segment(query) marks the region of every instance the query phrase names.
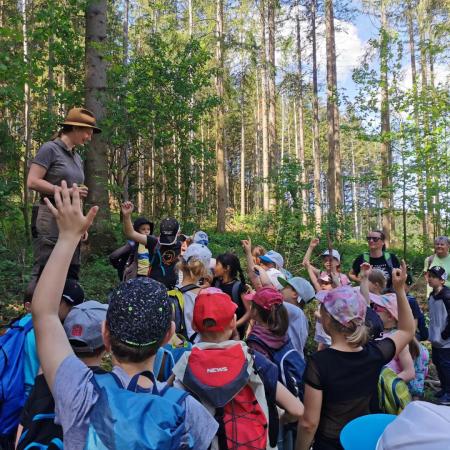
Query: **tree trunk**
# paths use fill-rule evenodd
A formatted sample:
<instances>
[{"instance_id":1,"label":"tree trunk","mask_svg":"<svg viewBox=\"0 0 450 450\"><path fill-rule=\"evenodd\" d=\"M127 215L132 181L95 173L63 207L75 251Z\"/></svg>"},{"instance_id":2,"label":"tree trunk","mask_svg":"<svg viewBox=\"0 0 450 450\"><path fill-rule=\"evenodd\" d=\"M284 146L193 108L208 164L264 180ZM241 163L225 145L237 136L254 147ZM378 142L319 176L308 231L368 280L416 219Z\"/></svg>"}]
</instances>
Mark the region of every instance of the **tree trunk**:
<instances>
[{"instance_id":1,"label":"tree trunk","mask_svg":"<svg viewBox=\"0 0 450 450\"><path fill-rule=\"evenodd\" d=\"M87 4L86 14L85 58L86 68L85 91L85 102L86 108L92 111L100 125L105 114L104 103L104 97L106 93L106 62L103 56L104 51L103 47L106 40L107 25L106 18L107 0L93 0ZM86 183L89 189L88 204L101 206L94 223L91 234L104 234L110 227L110 216L108 190L107 149L103 134L94 134L92 141L87 152L85 161ZM108 239L91 239L91 246L94 251L103 251L103 246L108 244Z\"/></svg>"},{"instance_id":2,"label":"tree trunk","mask_svg":"<svg viewBox=\"0 0 450 450\"><path fill-rule=\"evenodd\" d=\"M261 54L262 76L262 84L261 88L262 98L262 106L261 110L262 120L262 131L263 171L263 208L264 212L268 212L270 207L269 180L269 135L268 126L269 120L268 115L269 111L268 102L268 72L267 65L266 30L265 0L261 0L260 4L261 32Z\"/></svg>"},{"instance_id":3,"label":"tree trunk","mask_svg":"<svg viewBox=\"0 0 450 450\"><path fill-rule=\"evenodd\" d=\"M359 228L360 230L359 221L358 195L357 189L356 176L356 171L355 158L354 151L353 138L351 138L350 146L351 148L351 164L352 164L351 168L352 182L352 205L354 220L354 234L356 239L360 240Z\"/></svg>"},{"instance_id":4,"label":"tree trunk","mask_svg":"<svg viewBox=\"0 0 450 450\"><path fill-rule=\"evenodd\" d=\"M128 175L129 169L129 153L131 145L128 138L121 151L121 159L120 163L122 176L121 175L121 180L123 192L123 200L128 202L129 198L129 179ZM129 40L128 36L129 20L129 0L125 0L124 8L123 31L123 63L124 67L128 67L128 50ZM127 83L127 75L125 75L124 85L128 84ZM128 115L127 112L125 114L127 123L127 117Z\"/></svg>"},{"instance_id":5,"label":"tree trunk","mask_svg":"<svg viewBox=\"0 0 450 450\"><path fill-rule=\"evenodd\" d=\"M300 176L302 207L302 221L303 225L307 225L307 211L308 207L307 203L306 178L305 160L304 139L304 126L303 103L303 83L302 60L301 35L300 20L300 1L297 1L296 27L297 65L299 81L298 92L298 142L297 153L296 155L301 168ZM297 114L296 110L294 108L294 114Z\"/></svg>"},{"instance_id":6,"label":"tree trunk","mask_svg":"<svg viewBox=\"0 0 450 450\"><path fill-rule=\"evenodd\" d=\"M224 30L223 17L223 0L216 0L216 62L217 66L216 85L216 93L221 102L217 108L216 119L216 147L217 169L216 185L217 195L217 232L225 232L226 220L227 196L225 177L225 169L224 128L224 87L223 83L224 69L223 42L223 34Z\"/></svg>"},{"instance_id":7,"label":"tree trunk","mask_svg":"<svg viewBox=\"0 0 450 450\"><path fill-rule=\"evenodd\" d=\"M418 190L419 214L421 218L422 228L422 239L424 243L428 240L428 230L427 215L425 209L424 188L423 171L422 167L423 163L421 155L422 151L421 149L419 131L420 125L418 107L418 84L415 49L415 34L413 20L413 7L410 2L406 10L408 25L408 29L410 53L410 58L412 82L414 109L414 124L416 129L414 134L413 143L415 150L418 181Z\"/></svg>"},{"instance_id":8,"label":"tree trunk","mask_svg":"<svg viewBox=\"0 0 450 450\"><path fill-rule=\"evenodd\" d=\"M313 65L312 72L313 90L312 94L313 126L313 149L314 171L314 212L316 231L319 231L321 227L322 216L321 211L322 200L320 182L320 141L319 118L318 86L317 73L317 55L316 32L316 20L317 0L312 0L311 5L311 27L312 49L312 61Z\"/></svg>"},{"instance_id":9,"label":"tree trunk","mask_svg":"<svg viewBox=\"0 0 450 450\"><path fill-rule=\"evenodd\" d=\"M276 27L275 23L276 15L276 0L267 0L268 34L268 93L269 115L269 122L268 126L270 155L271 161L269 167L276 170L280 160L279 147L277 142L276 129L276 90L275 85L276 73L275 50L275 39Z\"/></svg>"},{"instance_id":10,"label":"tree trunk","mask_svg":"<svg viewBox=\"0 0 450 450\"><path fill-rule=\"evenodd\" d=\"M385 235L386 243L389 245L391 238L392 214L391 193L392 184L391 169L392 153L390 135L390 116L389 95L388 72L389 38L388 21L386 11L386 0L382 0L381 5L381 19L380 42L380 77L381 99L380 117L381 121L381 157L382 165L381 173L382 203L382 228Z\"/></svg>"},{"instance_id":11,"label":"tree trunk","mask_svg":"<svg viewBox=\"0 0 450 450\"><path fill-rule=\"evenodd\" d=\"M240 209L241 215L245 215L245 153L245 123L244 116L245 118L244 103L244 76L242 76L241 81L241 143L240 166Z\"/></svg>"},{"instance_id":12,"label":"tree trunk","mask_svg":"<svg viewBox=\"0 0 450 450\"><path fill-rule=\"evenodd\" d=\"M334 19L333 4L332 0L325 0L326 27L327 80L327 110L328 132L328 185L329 211L331 215L334 215L340 210L342 201L341 170L340 155L340 141L338 100L336 66L335 32L334 27Z\"/></svg>"},{"instance_id":13,"label":"tree trunk","mask_svg":"<svg viewBox=\"0 0 450 450\"><path fill-rule=\"evenodd\" d=\"M24 140L25 148L23 162L23 204L22 211L24 219L24 223L26 234L26 241L29 245L31 241L31 234L29 218L29 193L27 185L28 165L31 154L31 138L30 125L31 103L31 93L28 78L24 85ZM22 0L22 21L23 43L23 57L24 65L28 74L30 66L29 63L28 38L28 5L27 0Z\"/></svg>"}]
</instances>

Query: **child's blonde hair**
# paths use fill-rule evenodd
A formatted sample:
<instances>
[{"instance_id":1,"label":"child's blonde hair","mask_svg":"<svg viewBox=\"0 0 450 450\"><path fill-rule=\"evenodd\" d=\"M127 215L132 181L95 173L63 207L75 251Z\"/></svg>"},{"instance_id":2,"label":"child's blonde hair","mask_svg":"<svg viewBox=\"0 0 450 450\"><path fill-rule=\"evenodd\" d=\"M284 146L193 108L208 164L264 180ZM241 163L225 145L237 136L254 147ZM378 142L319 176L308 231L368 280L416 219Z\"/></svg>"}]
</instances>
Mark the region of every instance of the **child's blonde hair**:
<instances>
[{"instance_id":1,"label":"child's blonde hair","mask_svg":"<svg viewBox=\"0 0 450 450\"><path fill-rule=\"evenodd\" d=\"M194 258L190 258L187 262L183 259L176 264L176 269L181 271L184 276L188 276L191 278L198 280L204 278L204 279L209 277L209 273L203 262L201 260Z\"/></svg>"},{"instance_id":2,"label":"child's blonde hair","mask_svg":"<svg viewBox=\"0 0 450 450\"><path fill-rule=\"evenodd\" d=\"M322 304L321 307L321 311L325 311L330 319L330 325L334 331L339 333L344 334L347 341L351 346L358 347L363 346L368 343L369 337L369 330L365 323L360 323L359 321L355 320L350 321L349 326L344 326L331 315Z\"/></svg>"},{"instance_id":3,"label":"child's blonde hair","mask_svg":"<svg viewBox=\"0 0 450 450\"><path fill-rule=\"evenodd\" d=\"M368 279L371 283L376 284L382 289L385 289L387 284L386 279L384 275L384 272L378 269L372 269L369 274Z\"/></svg>"}]
</instances>

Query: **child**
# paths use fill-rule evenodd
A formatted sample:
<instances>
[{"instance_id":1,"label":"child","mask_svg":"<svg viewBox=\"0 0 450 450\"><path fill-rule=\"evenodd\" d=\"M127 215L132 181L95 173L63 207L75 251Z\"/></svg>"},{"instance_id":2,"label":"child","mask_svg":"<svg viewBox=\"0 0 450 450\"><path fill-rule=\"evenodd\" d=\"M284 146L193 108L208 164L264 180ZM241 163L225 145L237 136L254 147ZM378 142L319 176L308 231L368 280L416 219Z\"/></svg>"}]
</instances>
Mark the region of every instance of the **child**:
<instances>
[{"instance_id":1,"label":"child","mask_svg":"<svg viewBox=\"0 0 450 450\"><path fill-rule=\"evenodd\" d=\"M25 379L25 390L27 397L32 390L40 365L36 348L35 331L32 329L27 335L24 351L25 355L24 367ZM77 281L73 279L67 279L65 283L59 307L58 314L59 320L63 323L72 308L84 302L84 291ZM24 306L27 313L18 324L23 325L28 321L32 319L31 310L32 300L35 288L35 284L28 286L24 302Z\"/></svg>"},{"instance_id":2,"label":"child","mask_svg":"<svg viewBox=\"0 0 450 450\"><path fill-rule=\"evenodd\" d=\"M264 287L256 291L251 303L251 316L255 323L247 339L247 346L261 353L278 366L278 380L295 396L303 399L303 375L305 364L303 357L293 346L288 334L289 318L282 294L273 287ZM296 427L290 420L286 419L279 437L279 442L287 445L291 441L295 441Z\"/></svg>"},{"instance_id":3,"label":"child","mask_svg":"<svg viewBox=\"0 0 450 450\"><path fill-rule=\"evenodd\" d=\"M383 322L384 327L383 338L391 336L395 334L397 330L398 313L397 304L397 298L395 294L391 293L390 294L378 295L371 294L370 298L374 305L374 309ZM392 360L388 363L386 365L396 373L398 377L406 382L414 380L415 376L414 364L413 359L409 350L409 346L406 346L402 351L398 353L397 357Z\"/></svg>"},{"instance_id":4,"label":"child","mask_svg":"<svg viewBox=\"0 0 450 450\"><path fill-rule=\"evenodd\" d=\"M411 341L414 333L414 322L404 291L406 276L406 266L403 262L402 269L394 269L392 274L394 287L397 293L398 303L398 332L389 337L378 341L368 342L368 330L364 323L367 303L360 293L347 286L341 287L328 292L323 299L320 311L322 323L326 332L331 336L331 347L315 354L309 359L305 375L305 413L300 422L297 446L297 450L309 450L314 439L313 450L342 449L339 438L342 428L353 419L370 413L370 402L377 388L378 379L382 367L400 353L403 348Z\"/></svg>"},{"instance_id":5,"label":"child","mask_svg":"<svg viewBox=\"0 0 450 450\"><path fill-rule=\"evenodd\" d=\"M303 413L303 407L300 401L289 393L284 386L276 381L276 368L259 355L252 356L244 342L230 340L236 325L236 305L227 294L213 288L202 290L198 296L194 307L193 326L200 333L201 343L194 345L191 353L186 352L174 368L175 386L180 386L196 394L211 413L215 414L221 424L217 438L213 442L212 449L225 448L260 449L270 448L276 444L277 435L273 436L273 426L277 427L278 422L273 402L297 418ZM275 412L275 416L268 417L270 412ZM269 436L272 444L269 446ZM275 372L275 376L269 376Z\"/></svg>"},{"instance_id":6,"label":"child","mask_svg":"<svg viewBox=\"0 0 450 450\"><path fill-rule=\"evenodd\" d=\"M213 281L212 286L220 289L231 297L233 301L237 306L236 314L237 316L237 329L241 338L244 336L246 326L250 316L250 314L247 303L242 300L246 290L245 278L238 257L232 253L225 253L217 256L215 269L214 271L215 277Z\"/></svg>"},{"instance_id":7,"label":"child","mask_svg":"<svg viewBox=\"0 0 450 450\"><path fill-rule=\"evenodd\" d=\"M21 420L18 432L16 448L19 450L32 447L31 444L44 446L59 443L62 449L63 433L61 426L54 423L55 403L43 374L37 376L34 387L21 414ZM102 336L102 324L106 318L107 305L94 301L88 301L73 308L68 314L64 323L64 329L76 356L93 370L98 372L102 357L105 352Z\"/></svg>"},{"instance_id":8,"label":"child","mask_svg":"<svg viewBox=\"0 0 450 450\"><path fill-rule=\"evenodd\" d=\"M280 275L286 278L291 278L292 274L284 268L284 259L281 254L273 250L269 250L268 252L263 255L259 256L260 263L262 267L266 270L267 274L277 288L278 289L282 288L277 286L277 279Z\"/></svg>"},{"instance_id":9,"label":"child","mask_svg":"<svg viewBox=\"0 0 450 450\"><path fill-rule=\"evenodd\" d=\"M27 314L13 322L5 334L5 339L14 339L14 332L19 333L16 338L16 346L6 351L2 347L2 361L4 365L2 372L2 387L0 415L0 448L13 448L21 410L34 385L36 376L40 367L40 363L36 347L36 338L30 311L36 282L32 281L28 285L25 293L24 304ZM59 300L58 317L62 323L72 307L83 302L84 298L84 292L76 280L67 279L64 286L64 290Z\"/></svg>"},{"instance_id":10,"label":"child","mask_svg":"<svg viewBox=\"0 0 450 450\"><path fill-rule=\"evenodd\" d=\"M62 424L65 446L72 450L81 450L88 447L94 439L100 440L103 447L118 448L147 448L153 438L162 443L160 449L168 445L167 438L172 438L181 443L191 442L194 448L207 449L217 429L217 424L210 414L191 396L185 397L175 390L165 388L155 381L151 372L156 352L161 345L169 341L174 331L171 307L164 285L146 277L138 278L122 283L111 293L107 315L103 330L103 340L106 350L112 354L114 364L112 373L98 376L75 356L58 317L58 301L62 293L64 276L67 272L71 257L81 235L90 227L99 207L92 207L85 217L81 211L78 187L74 184L71 196L64 181L61 188L55 189L56 208L46 199L46 203L57 220L59 231L58 240L38 283L32 305L38 351L44 375L55 400L57 419ZM134 408L123 411L118 403L119 397L133 402ZM151 414L156 409L166 411L163 419L160 414ZM147 427L152 427L152 433L141 432ZM164 425L164 434L154 432ZM130 390L122 389L119 385L126 386ZM109 441L106 446L104 439Z\"/></svg>"},{"instance_id":11,"label":"child","mask_svg":"<svg viewBox=\"0 0 450 450\"><path fill-rule=\"evenodd\" d=\"M211 253L209 249L205 245L193 243L189 246L176 267L176 268L182 275L182 283L176 287L182 292L184 300L184 321L188 340L193 341L196 334L192 327L192 323L193 311L196 297L200 290L205 279L209 282L209 272L208 268L210 263Z\"/></svg>"},{"instance_id":12,"label":"child","mask_svg":"<svg viewBox=\"0 0 450 450\"><path fill-rule=\"evenodd\" d=\"M413 360L415 374L415 378L408 383L408 387L411 394L413 400L419 400L423 399L424 393L424 383L426 378L428 374L429 360L429 353L425 346L424 346L414 337L409 346L409 351Z\"/></svg>"},{"instance_id":13,"label":"child","mask_svg":"<svg viewBox=\"0 0 450 450\"><path fill-rule=\"evenodd\" d=\"M440 404L445 405L450 405L450 306L450 288L444 285L447 279L447 274L444 268L440 266L434 266L429 269L427 273L428 284L433 289L428 300L430 322L429 325L429 337L432 347L432 360L436 368L441 385L441 390L436 395Z\"/></svg>"},{"instance_id":14,"label":"child","mask_svg":"<svg viewBox=\"0 0 450 450\"><path fill-rule=\"evenodd\" d=\"M109 255L109 260L112 266L117 269L119 280L121 281L125 279L129 279L134 278L139 275L144 275L148 272L149 266L149 256L148 251L142 243L136 246L134 241L129 241L124 245ZM153 232L154 224L144 217L138 217L133 224L133 228L136 232L147 235L151 235ZM125 274L127 278L123 278Z\"/></svg>"},{"instance_id":15,"label":"child","mask_svg":"<svg viewBox=\"0 0 450 450\"><path fill-rule=\"evenodd\" d=\"M251 249L251 254L255 265L260 265L261 263L260 257L267 253L266 249L258 244Z\"/></svg>"},{"instance_id":16,"label":"child","mask_svg":"<svg viewBox=\"0 0 450 450\"><path fill-rule=\"evenodd\" d=\"M330 250L328 249L323 252L321 256L325 271L321 271L315 267L310 262L311 254L320 242L318 238L311 239L311 241L303 260L303 265L308 269L308 273L311 269L320 284L321 280L322 284L329 286L324 289L328 289L351 284L348 277L340 272L341 259L339 253L336 249L332 249L330 254Z\"/></svg>"},{"instance_id":17,"label":"child","mask_svg":"<svg viewBox=\"0 0 450 450\"><path fill-rule=\"evenodd\" d=\"M309 326L308 321L303 311L304 306L315 298L315 293L314 289L308 281L300 277L294 277L288 280L279 276L278 281L283 287L281 292L283 296L284 304L287 310L289 320L288 335L294 347L304 359L304 349L308 335L308 330Z\"/></svg>"},{"instance_id":18,"label":"child","mask_svg":"<svg viewBox=\"0 0 450 450\"><path fill-rule=\"evenodd\" d=\"M131 221L131 215L134 209L134 205L130 202L124 202L121 209L123 217L123 229L126 237L142 245L142 257L143 265L139 276L146 276L162 283L169 289L173 289L177 282L177 277L175 271L175 266L178 261L181 249L181 243L178 238L180 229L178 221L172 218L168 218L161 221L160 226L160 235L158 239L154 236L140 233L134 230ZM149 265L146 264L146 251L148 251L148 257Z\"/></svg>"}]
</instances>

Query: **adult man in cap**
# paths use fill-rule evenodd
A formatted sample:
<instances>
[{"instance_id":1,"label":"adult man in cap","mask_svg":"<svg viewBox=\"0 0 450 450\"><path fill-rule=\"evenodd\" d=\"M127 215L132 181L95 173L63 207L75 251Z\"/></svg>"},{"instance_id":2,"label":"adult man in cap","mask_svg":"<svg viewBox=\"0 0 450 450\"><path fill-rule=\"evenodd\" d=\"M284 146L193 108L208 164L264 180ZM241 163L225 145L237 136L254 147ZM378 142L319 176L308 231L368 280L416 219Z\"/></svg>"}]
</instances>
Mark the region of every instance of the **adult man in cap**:
<instances>
[{"instance_id":1,"label":"adult man in cap","mask_svg":"<svg viewBox=\"0 0 450 450\"><path fill-rule=\"evenodd\" d=\"M35 281L42 271L57 240L59 232L56 221L50 212L44 201L44 197L48 197L53 204L55 186L61 186L61 181L66 180L70 193L75 182L79 187L81 197L86 198L88 194L88 187L84 185L85 178L82 159L76 150L77 146L83 145L91 140L93 134L102 132L96 125L96 119L92 112L84 108L76 107L70 109L64 121L58 124L61 127L55 139L45 143L41 146L31 163L27 180L27 187L39 193L40 198L38 203L33 208L31 226L33 241L34 263L31 282ZM69 270L68 278L78 279L80 266L80 245L78 245L73 256Z\"/></svg>"}]
</instances>

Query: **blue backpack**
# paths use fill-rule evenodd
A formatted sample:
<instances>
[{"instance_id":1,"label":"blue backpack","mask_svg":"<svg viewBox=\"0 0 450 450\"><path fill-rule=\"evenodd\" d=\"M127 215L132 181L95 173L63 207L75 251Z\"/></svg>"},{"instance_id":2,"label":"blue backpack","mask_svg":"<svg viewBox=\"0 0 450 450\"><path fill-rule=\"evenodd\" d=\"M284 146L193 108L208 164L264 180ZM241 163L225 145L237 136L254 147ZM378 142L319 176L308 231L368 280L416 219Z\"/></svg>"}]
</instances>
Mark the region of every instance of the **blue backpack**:
<instances>
[{"instance_id":1,"label":"blue backpack","mask_svg":"<svg viewBox=\"0 0 450 450\"><path fill-rule=\"evenodd\" d=\"M101 375L95 373L92 380L99 397L90 414L90 423L85 446L85 450L114 450L128 449L132 450L187 449L193 448L192 437L188 436L190 442L183 442L183 438L186 432L185 425L185 413L184 402L188 394L184 391L167 386L159 392L152 372L146 371L134 376L126 389L114 372ZM137 383L140 376L145 376L153 382L153 388L151 393L139 387Z\"/></svg>"},{"instance_id":2,"label":"blue backpack","mask_svg":"<svg viewBox=\"0 0 450 450\"><path fill-rule=\"evenodd\" d=\"M298 351L293 346L289 339L280 349L274 349L270 347L263 341L254 335L250 334L246 341L249 343L253 341L265 350L270 355L270 359L278 368L278 381L282 383L292 394L303 400L304 386L303 379L303 375L306 367L306 363Z\"/></svg>"},{"instance_id":3,"label":"blue backpack","mask_svg":"<svg viewBox=\"0 0 450 450\"><path fill-rule=\"evenodd\" d=\"M25 325L19 325L19 319L11 323L6 333L0 337L0 436L5 437L15 433L19 420L20 414L25 402L24 360L24 346L27 333L32 329L33 325L31 318Z\"/></svg>"}]
</instances>

